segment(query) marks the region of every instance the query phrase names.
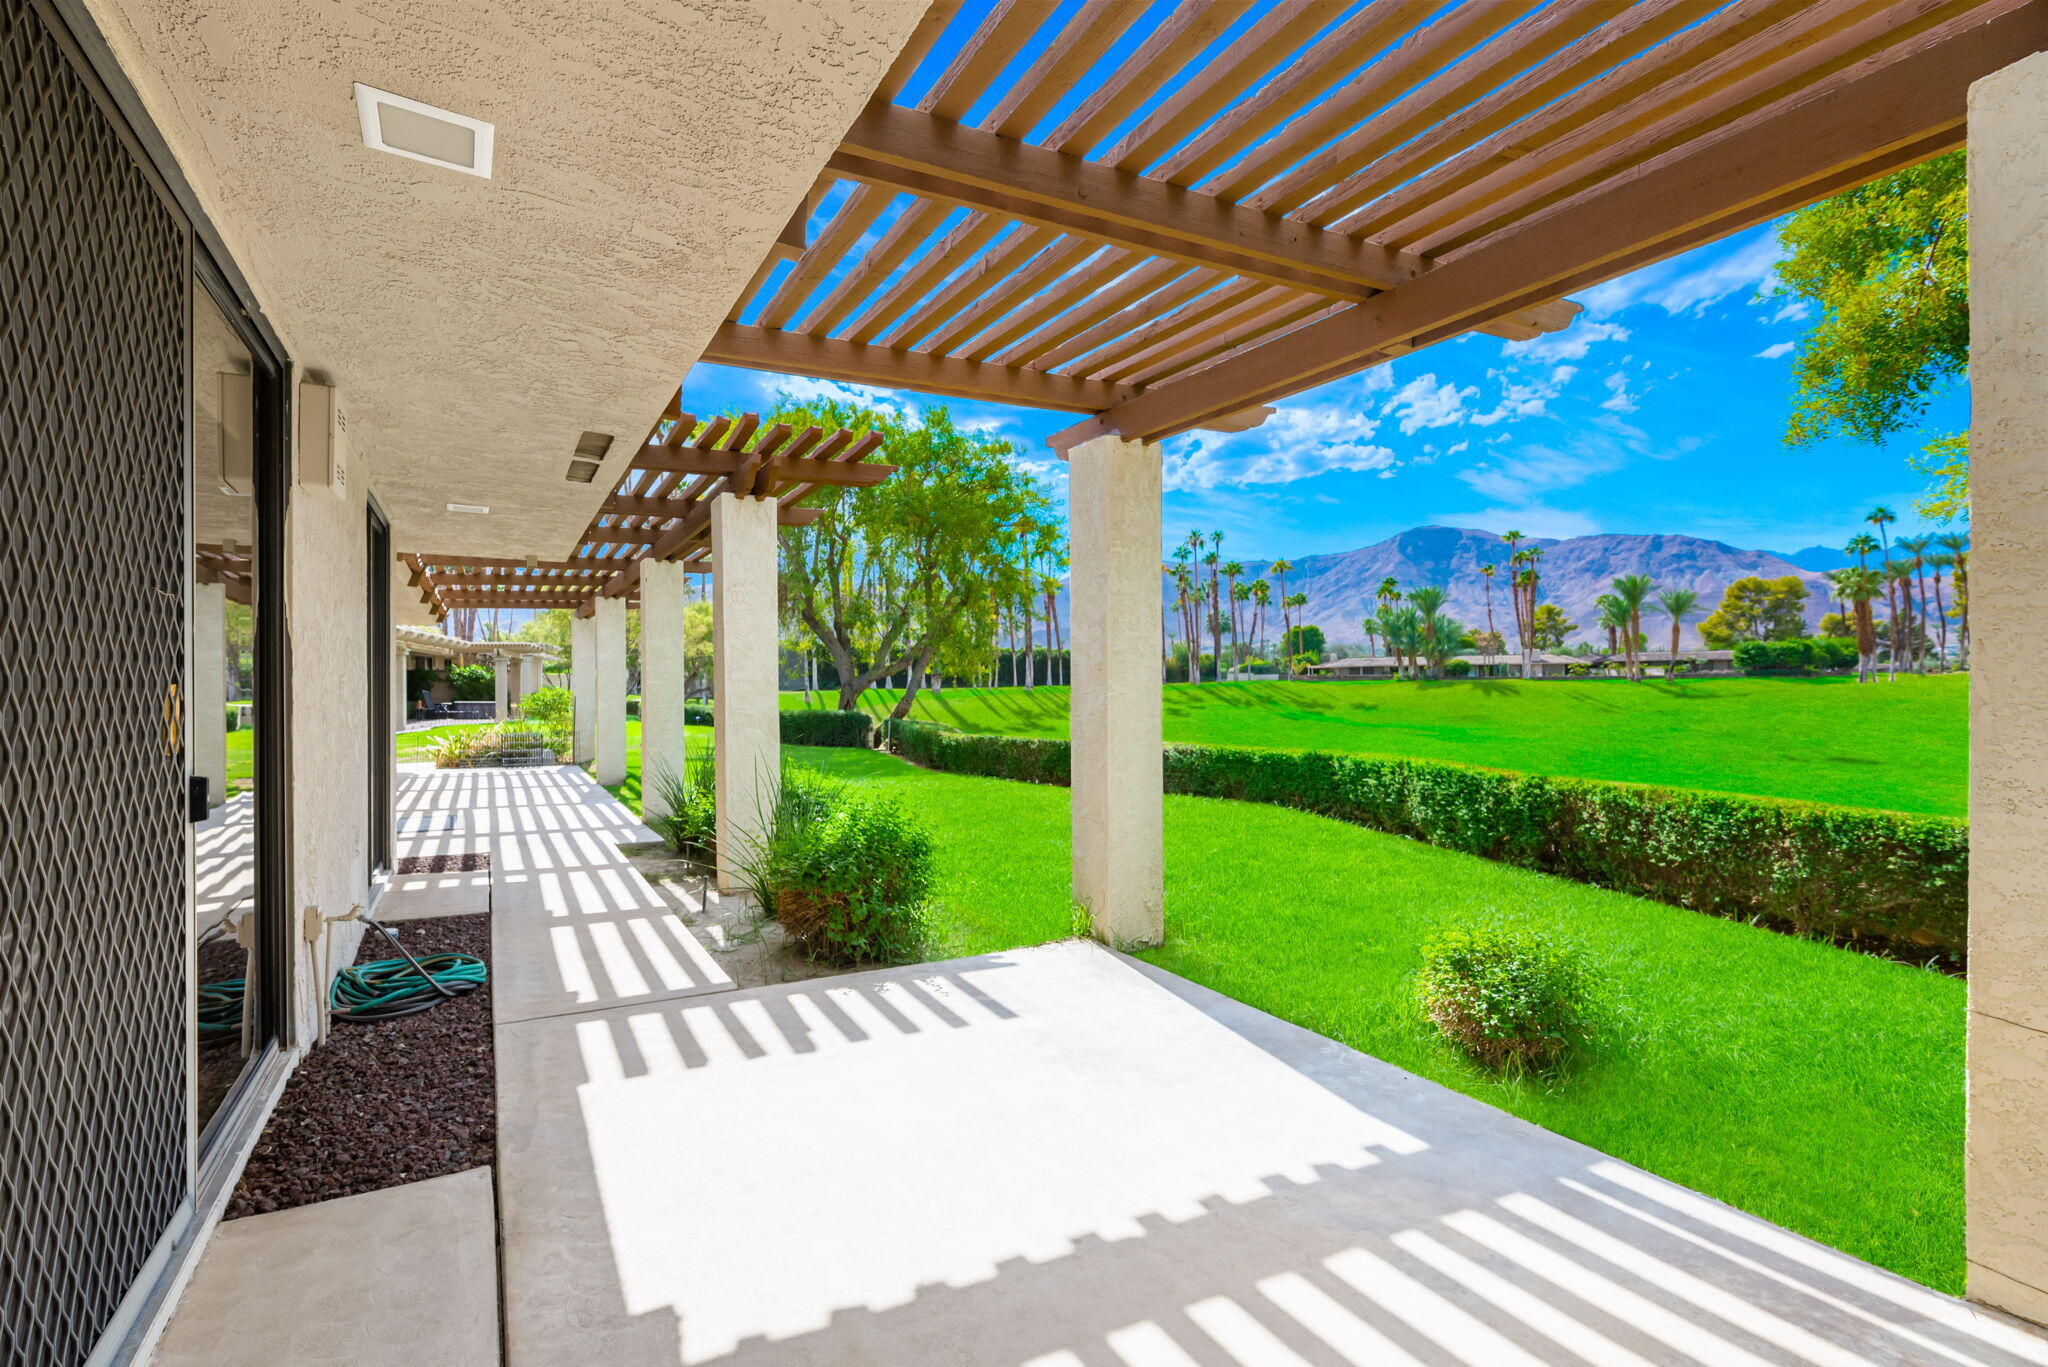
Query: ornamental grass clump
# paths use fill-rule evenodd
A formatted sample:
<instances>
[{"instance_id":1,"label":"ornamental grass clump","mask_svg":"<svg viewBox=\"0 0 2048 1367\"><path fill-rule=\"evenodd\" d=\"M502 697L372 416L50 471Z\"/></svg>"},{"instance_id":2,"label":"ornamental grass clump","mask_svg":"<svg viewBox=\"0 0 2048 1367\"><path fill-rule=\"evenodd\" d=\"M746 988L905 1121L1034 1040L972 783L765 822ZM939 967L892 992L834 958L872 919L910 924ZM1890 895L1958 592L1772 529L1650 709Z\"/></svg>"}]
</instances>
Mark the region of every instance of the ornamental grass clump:
<instances>
[{"instance_id":1,"label":"ornamental grass clump","mask_svg":"<svg viewBox=\"0 0 2048 1367\"><path fill-rule=\"evenodd\" d=\"M1549 1072L1562 1065L1588 1041L1596 1026L1593 979L1581 956L1539 933L1492 926L1443 931L1422 947L1423 965L1416 979L1417 1000L1423 1012L1451 1043L1488 1069L1506 1072Z\"/></svg>"},{"instance_id":2,"label":"ornamental grass clump","mask_svg":"<svg viewBox=\"0 0 2048 1367\"><path fill-rule=\"evenodd\" d=\"M930 896L935 876L932 839L894 797L793 765L784 771L781 793L759 849L744 871L748 889L783 927L794 945L813 960L836 965L913 963L926 957L931 943Z\"/></svg>"},{"instance_id":3,"label":"ornamental grass clump","mask_svg":"<svg viewBox=\"0 0 2048 1367\"><path fill-rule=\"evenodd\" d=\"M716 839L715 765L712 752L707 748L689 754L682 775L661 767L652 776L650 782L668 813L653 823L676 854L708 866L715 863Z\"/></svg>"}]
</instances>

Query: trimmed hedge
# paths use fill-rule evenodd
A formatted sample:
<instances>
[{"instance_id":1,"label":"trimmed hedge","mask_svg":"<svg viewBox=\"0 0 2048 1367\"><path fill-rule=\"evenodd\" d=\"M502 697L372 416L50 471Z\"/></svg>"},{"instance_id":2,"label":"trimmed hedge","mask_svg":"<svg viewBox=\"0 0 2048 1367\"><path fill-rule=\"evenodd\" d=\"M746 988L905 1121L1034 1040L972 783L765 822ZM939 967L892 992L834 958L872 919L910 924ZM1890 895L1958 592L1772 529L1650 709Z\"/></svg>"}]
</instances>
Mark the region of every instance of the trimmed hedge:
<instances>
[{"instance_id":1,"label":"trimmed hedge","mask_svg":"<svg viewBox=\"0 0 2048 1367\"><path fill-rule=\"evenodd\" d=\"M1967 943L1968 826L1962 820L1496 771L1452 764L1223 747L1167 745L1164 749L1165 792L1289 806L1476 855L1717 915L1745 919L1761 916L1807 933L1965 954ZM1068 742L963 734L934 723L900 720L888 730L893 748L917 764L952 772L1066 786L1070 774Z\"/></svg>"},{"instance_id":2,"label":"trimmed hedge","mask_svg":"<svg viewBox=\"0 0 2048 1367\"><path fill-rule=\"evenodd\" d=\"M1855 667L1857 660L1856 641L1844 638L1821 637L1745 642L1735 647L1733 654L1734 665L1747 673L1805 673L1817 670L1846 669Z\"/></svg>"},{"instance_id":3,"label":"trimmed hedge","mask_svg":"<svg viewBox=\"0 0 2048 1367\"><path fill-rule=\"evenodd\" d=\"M780 739L783 744L828 747L871 748L874 743L874 718L862 711L815 710L785 710L780 715Z\"/></svg>"}]
</instances>

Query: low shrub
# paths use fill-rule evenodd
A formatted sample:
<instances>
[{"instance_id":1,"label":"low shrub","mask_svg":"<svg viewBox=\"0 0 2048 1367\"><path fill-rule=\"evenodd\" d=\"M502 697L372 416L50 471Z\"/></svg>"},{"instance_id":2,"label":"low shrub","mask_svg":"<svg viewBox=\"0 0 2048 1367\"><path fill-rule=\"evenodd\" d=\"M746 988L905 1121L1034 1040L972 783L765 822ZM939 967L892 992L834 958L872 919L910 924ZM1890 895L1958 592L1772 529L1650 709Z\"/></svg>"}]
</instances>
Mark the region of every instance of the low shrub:
<instances>
[{"instance_id":1,"label":"low shrub","mask_svg":"<svg viewBox=\"0 0 2048 1367\"><path fill-rule=\"evenodd\" d=\"M1445 662L1443 670L1445 678L1464 678L1470 676L1472 669L1471 661L1461 658L1453 658Z\"/></svg>"},{"instance_id":2,"label":"low shrub","mask_svg":"<svg viewBox=\"0 0 2048 1367\"><path fill-rule=\"evenodd\" d=\"M783 744L808 746L869 748L874 744L875 722L869 714L859 711L815 710L786 710L780 714L780 739Z\"/></svg>"},{"instance_id":3,"label":"low shrub","mask_svg":"<svg viewBox=\"0 0 2048 1367\"><path fill-rule=\"evenodd\" d=\"M677 774L665 768L647 778L668 813L653 823L677 854L709 866L716 860L715 762L711 751L690 754L683 774Z\"/></svg>"},{"instance_id":4,"label":"low shrub","mask_svg":"<svg viewBox=\"0 0 2048 1367\"><path fill-rule=\"evenodd\" d=\"M455 701L490 701L495 698L496 684L494 669L488 665L455 665L446 672Z\"/></svg>"},{"instance_id":5,"label":"low shrub","mask_svg":"<svg viewBox=\"0 0 2048 1367\"><path fill-rule=\"evenodd\" d=\"M785 767L780 796L759 849L742 872L749 891L782 924L792 943L811 958L835 965L914 962L926 956L931 943L929 899L934 880L933 843L896 798L798 766Z\"/></svg>"},{"instance_id":6,"label":"low shrub","mask_svg":"<svg viewBox=\"0 0 2048 1367\"><path fill-rule=\"evenodd\" d=\"M711 727L714 722L714 711L709 705L686 704L684 710L684 725L689 726L698 726Z\"/></svg>"},{"instance_id":7,"label":"low shrub","mask_svg":"<svg viewBox=\"0 0 2048 1367\"><path fill-rule=\"evenodd\" d=\"M1505 1071L1550 1071L1566 1061L1588 1038L1595 1025L1592 978L1581 958L1540 933L1489 926L1441 932L1425 943L1415 985L1418 1006L1450 1042L1485 1067Z\"/></svg>"},{"instance_id":8,"label":"low shrub","mask_svg":"<svg viewBox=\"0 0 2048 1367\"><path fill-rule=\"evenodd\" d=\"M1453 764L1222 747L1169 745L1163 750L1166 792L1289 806L1465 852L1737 920L1762 918L1803 933L1963 955L1967 945L1968 825L1962 820L1488 770ZM951 772L1065 785L1070 773L1068 742L961 734L939 724L905 720L890 726L891 746L915 763Z\"/></svg>"},{"instance_id":9,"label":"low shrub","mask_svg":"<svg viewBox=\"0 0 2048 1367\"><path fill-rule=\"evenodd\" d=\"M535 725L550 728L567 728L573 723L574 695L568 687L550 686L533 691L520 700L521 713L525 720Z\"/></svg>"}]
</instances>

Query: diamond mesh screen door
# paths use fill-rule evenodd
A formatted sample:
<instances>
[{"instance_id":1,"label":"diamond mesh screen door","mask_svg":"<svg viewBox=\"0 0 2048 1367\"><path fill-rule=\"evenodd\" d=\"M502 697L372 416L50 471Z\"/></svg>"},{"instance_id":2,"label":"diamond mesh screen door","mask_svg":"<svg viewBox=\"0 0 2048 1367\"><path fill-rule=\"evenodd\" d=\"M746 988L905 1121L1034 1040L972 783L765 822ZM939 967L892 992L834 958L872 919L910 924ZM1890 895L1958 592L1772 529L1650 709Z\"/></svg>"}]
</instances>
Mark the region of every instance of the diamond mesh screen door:
<instances>
[{"instance_id":1,"label":"diamond mesh screen door","mask_svg":"<svg viewBox=\"0 0 2048 1367\"><path fill-rule=\"evenodd\" d=\"M178 735L184 623L189 225L135 154L64 35L28 0L0 0L0 621L6 633L7 686L0 690L0 872L0 1361L68 1366L84 1361L185 1200L188 1180L184 760Z\"/></svg>"}]
</instances>

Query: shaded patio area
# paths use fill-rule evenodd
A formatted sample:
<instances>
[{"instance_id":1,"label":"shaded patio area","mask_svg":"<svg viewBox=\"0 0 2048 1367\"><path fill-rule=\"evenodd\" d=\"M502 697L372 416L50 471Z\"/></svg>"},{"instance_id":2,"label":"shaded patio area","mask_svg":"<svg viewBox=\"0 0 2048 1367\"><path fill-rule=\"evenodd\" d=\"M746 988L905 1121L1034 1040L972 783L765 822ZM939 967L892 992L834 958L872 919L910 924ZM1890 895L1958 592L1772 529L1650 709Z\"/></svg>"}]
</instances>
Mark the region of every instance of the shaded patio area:
<instances>
[{"instance_id":1,"label":"shaded patio area","mask_svg":"<svg viewBox=\"0 0 2048 1367\"><path fill-rule=\"evenodd\" d=\"M1641 1364L2017 1367L2048 1363L2048 1337L2000 1314L1922 1288L1090 941L1067 941L968 959L740 990L676 915L677 886L649 884L619 848L652 834L580 770L402 771L403 854L488 853L496 973L499 1146L494 1178L504 1361L514 1367L744 1364L748 1367L1343 1367L1637 1367ZM235 1222L194 1286L211 1322L244 1296L265 1302L233 1361L277 1361L317 1323L329 1342L366 1344L360 1363L403 1360L407 1315L434 1315L435 1297L377 1295L395 1262L365 1247L353 1272L307 1233L330 1204ZM393 1229L430 1228L451 1178L376 1193ZM281 1259L315 1269L254 1288L240 1277ZM428 915L437 885L417 879L386 896ZM340 1278L370 1294L340 1298L293 1291ZM218 1343L189 1324L171 1345Z\"/></svg>"}]
</instances>

